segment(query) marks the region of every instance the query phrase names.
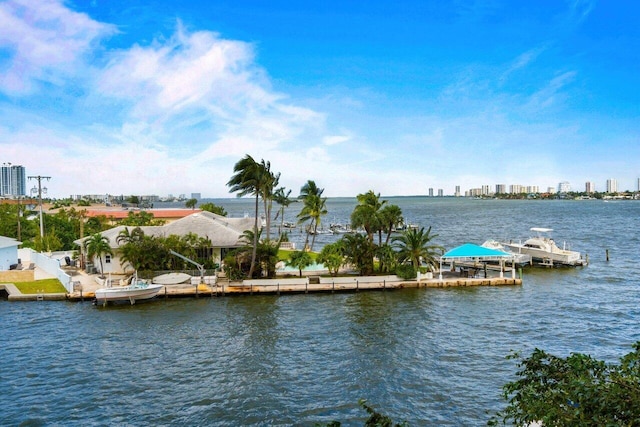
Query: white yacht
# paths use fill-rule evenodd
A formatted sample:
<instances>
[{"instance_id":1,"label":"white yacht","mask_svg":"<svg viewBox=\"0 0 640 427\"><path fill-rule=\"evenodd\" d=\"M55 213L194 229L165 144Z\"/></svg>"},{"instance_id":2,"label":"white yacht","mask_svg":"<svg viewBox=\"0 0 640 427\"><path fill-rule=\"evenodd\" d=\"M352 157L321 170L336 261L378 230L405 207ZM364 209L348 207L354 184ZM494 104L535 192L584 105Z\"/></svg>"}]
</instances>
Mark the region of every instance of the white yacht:
<instances>
[{"instance_id":1,"label":"white yacht","mask_svg":"<svg viewBox=\"0 0 640 427\"><path fill-rule=\"evenodd\" d=\"M511 252L521 254L529 254L535 264L552 266L557 265L578 266L587 264L580 252L569 250L565 248L559 248L550 235L553 230L549 228L540 228L534 227L529 230L537 234L523 242L502 242L504 247Z\"/></svg>"}]
</instances>

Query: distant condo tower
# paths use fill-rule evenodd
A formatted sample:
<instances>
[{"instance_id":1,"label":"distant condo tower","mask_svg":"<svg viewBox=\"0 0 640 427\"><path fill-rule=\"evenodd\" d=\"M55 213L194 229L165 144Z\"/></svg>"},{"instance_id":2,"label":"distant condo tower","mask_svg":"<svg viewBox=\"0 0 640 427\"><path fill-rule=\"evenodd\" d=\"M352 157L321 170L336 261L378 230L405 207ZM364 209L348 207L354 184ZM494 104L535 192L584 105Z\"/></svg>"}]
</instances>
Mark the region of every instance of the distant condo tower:
<instances>
[{"instance_id":1,"label":"distant condo tower","mask_svg":"<svg viewBox=\"0 0 640 427\"><path fill-rule=\"evenodd\" d=\"M563 193L567 193L571 191L571 187L569 182L565 181L558 183L558 193L562 194Z\"/></svg>"},{"instance_id":2,"label":"distant condo tower","mask_svg":"<svg viewBox=\"0 0 640 427\"><path fill-rule=\"evenodd\" d=\"M444 193L443 195L443 189L438 189L438 197L443 197Z\"/></svg>"},{"instance_id":3,"label":"distant condo tower","mask_svg":"<svg viewBox=\"0 0 640 427\"><path fill-rule=\"evenodd\" d=\"M592 182L591 181L587 181L585 184L585 192L589 194L594 193L595 191L595 184Z\"/></svg>"},{"instance_id":4,"label":"distant condo tower","mask_svg":"<svg viewBox=\"0 0 640 427\"><path fill-rule=\"evenodd\" d=\"M434 192L433 188L429 188L428 191L428 193L429 197L433 197L434 196Z\"/></svg>"},{"instance_id":5,"label":"distant condo tower","mask_svg":"<svg viewBox=\"0 0 640 427\"><path fill-rule=\"evenodd\" d=\"M26 195L26 178L25 167L18 165L13 165L10 163L3 163L0 172L0 196L8 196L17 197Z\"/></svg>"},{"instance_id":6,"label":"distant condo tower","mask_svg":"<svg viewBox=\"0 0 640 427\"><path fill-rule=\"evenodd\" d=\"M617 193L618 191L618 184L616 179L611 178L606 181L606 189L607 193Z\"/></svg>"}]
</instances>

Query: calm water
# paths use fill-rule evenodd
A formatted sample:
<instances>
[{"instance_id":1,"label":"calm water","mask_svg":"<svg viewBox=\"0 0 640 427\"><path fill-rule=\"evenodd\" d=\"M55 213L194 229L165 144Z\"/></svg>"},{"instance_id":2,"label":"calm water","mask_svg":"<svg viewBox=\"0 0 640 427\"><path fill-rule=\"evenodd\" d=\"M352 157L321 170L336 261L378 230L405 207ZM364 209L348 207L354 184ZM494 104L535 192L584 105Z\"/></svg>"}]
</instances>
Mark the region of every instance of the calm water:
<instances>
[{"instance_id":1,"label":"calm water","mask_svg":"<svg viewBox=\"0 0 640 427\"><path fill-rule=\"evenodd\" d=\"M398 421L405 420L412 425L485 425L489 412L502 407L501 386L514 377L514 363L504 359L512 349L527 353L537 346L562 356L574 351L613 361L631 350L631 344L640 339L640 269L637 263L640 250L640 202L564 201L514 201L393 198L410 222L433 227L440 243L449 249L465 242L481 243L488 238L525 238L532 226L555 228L555 240L571 242L572 248L589 254L591 264L585 268L553 270L527 269L522 287L459 289L421 289L340 294L227 297L156 301L141 305L98 308L88 303L44 302L18 303L0 302L0 353L4 365L0 371L1 425L283 425L309 425L337 420L348 426L361 425L367 414L356 403L362 398ZM345 222L353 207L353 199L330 200L326 222ZM232 200L219 202L234 216L251 210L251 202ZM299 208L293 204L289 209L291 219ZM612 259L604 261L607 248Z\"/></svg>"}]
</instances>

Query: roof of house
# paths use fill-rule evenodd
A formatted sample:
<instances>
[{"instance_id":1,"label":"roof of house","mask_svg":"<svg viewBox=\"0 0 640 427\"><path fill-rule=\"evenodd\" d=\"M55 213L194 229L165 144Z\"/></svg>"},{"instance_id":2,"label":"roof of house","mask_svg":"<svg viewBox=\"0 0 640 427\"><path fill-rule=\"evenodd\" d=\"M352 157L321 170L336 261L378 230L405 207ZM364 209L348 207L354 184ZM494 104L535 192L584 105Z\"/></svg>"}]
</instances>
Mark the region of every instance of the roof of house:
<instances>
[{"instance_id":1,"label":"roof of house","mask_svg":"<svg viewBox=\"0 0 640 427\"><path fill-rule=\"evenodd\" d=\"M210 240L213 247L230 248L244 246L241 240L244 232L253 228L254 224L254 218L229 218L205 211L198 211L185 217L161 226L142 226L140 227L144 234L150 236L158 236L167 237L171 235L183 236L192 233ZM127 228L131 231L136 226L118 226L100 233L104 236L108 238L112 248L118 248L120 245L117 241L120 232ZM77 240L74 243L81 245L87 237Z\"/></svg>"},{"instance_id":2,"label":"roof of house","mask_svg":"<svg viewBox=\"0 0 640 427\"><path fill-rule=\"evenodd\" d=\"M22 244L23 243L15 239L3 236L0 236L0 249L2 249L10 247L18 246Z\"/></svg>"},{"instance_id":3,"label":"roof of house","mask_svg":"<svg viewBox=\"0 0 640 427\"><path fill-rule=\"evenodd\" d=\"M112 208L100 208L98 209L86 209L86 216L89 217L106 216L107 218L120 219L126 219L132 211L133 213L144 212L151 214L157 219L168 219L166 220L182 218L197 212L203 212L199 209L134 209Z\"/></svg>"}]
</instances>

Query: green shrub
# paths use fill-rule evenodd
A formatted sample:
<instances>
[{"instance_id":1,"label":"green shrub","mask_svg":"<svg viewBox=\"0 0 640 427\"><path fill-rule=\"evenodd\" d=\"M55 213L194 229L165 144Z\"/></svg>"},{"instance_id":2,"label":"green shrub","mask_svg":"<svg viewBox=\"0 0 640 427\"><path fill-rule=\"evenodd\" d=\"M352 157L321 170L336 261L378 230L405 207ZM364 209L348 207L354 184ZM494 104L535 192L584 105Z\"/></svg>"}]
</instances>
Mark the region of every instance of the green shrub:
<instances>
[{"instance_id":1,"label":"green shrub","mask_svg":"<svg viewBox=\"0 0 640 427\"><path fill-rule=\"evenodd\" d=\"M413 265L409 264L403 264L396 267L396 275L401 278L405 280L411 280L416 278L417 276L417 272Z\"/></svg>"}]
</instances>

